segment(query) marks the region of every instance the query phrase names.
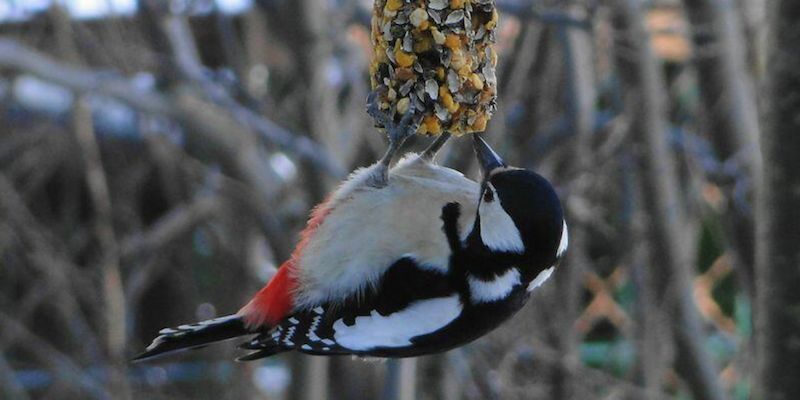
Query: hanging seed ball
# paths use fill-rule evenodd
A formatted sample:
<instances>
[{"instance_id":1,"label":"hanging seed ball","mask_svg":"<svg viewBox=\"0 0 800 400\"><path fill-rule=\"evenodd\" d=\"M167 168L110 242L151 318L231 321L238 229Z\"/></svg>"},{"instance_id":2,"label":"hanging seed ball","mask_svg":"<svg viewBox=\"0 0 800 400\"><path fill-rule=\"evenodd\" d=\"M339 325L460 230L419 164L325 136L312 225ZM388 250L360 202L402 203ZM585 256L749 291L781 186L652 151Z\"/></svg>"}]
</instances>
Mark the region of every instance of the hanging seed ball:
<instances>
[{"instance_id":1,"label":"hanging seed ball","mask_svg":"<svg viewBox=\"0 0 800 400\"><path fill-rule=\"evenodd\" d=\"M495 75L497 56L493 47L498 18L494 0L375 0L371 26L374 55L370 68L372 89L378 89L380 109L391 112L396 123L412 105L416 113L422 114L423 118L417 133L435 135L446 131L458 136L466 133L483 132L496 107L496 95L497 83Z\"/></svg>"}]
</instances>

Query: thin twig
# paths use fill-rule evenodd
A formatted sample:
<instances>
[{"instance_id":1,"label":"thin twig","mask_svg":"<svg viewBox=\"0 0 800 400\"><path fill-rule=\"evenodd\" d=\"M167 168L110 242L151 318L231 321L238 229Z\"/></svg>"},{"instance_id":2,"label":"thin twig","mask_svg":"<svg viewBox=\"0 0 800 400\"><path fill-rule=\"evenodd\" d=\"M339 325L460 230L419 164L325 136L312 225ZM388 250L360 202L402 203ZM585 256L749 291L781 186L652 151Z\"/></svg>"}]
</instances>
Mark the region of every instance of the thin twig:
<instances>
[{"instance_id":1,"label":"thin twig","mask_svg":"<svg viewBox=\"0 0 800 400\"><path fill-rule=\"evenodd\" d=\"M109 381L111 389L117 398L126 398L130 396L125 358L126 334L126 307L120 265L119 249L113 224L111 196L105 171L100 158L100 151L95 135L90 107L82 95L76 100L74 108L74 131L85 162L85 178L95 214L94 223L95 236L99 244L99 267L102 278L103 300L101 308L105 330L106 351L111 361L111 376Z\"/></svg>"}]
</instances>

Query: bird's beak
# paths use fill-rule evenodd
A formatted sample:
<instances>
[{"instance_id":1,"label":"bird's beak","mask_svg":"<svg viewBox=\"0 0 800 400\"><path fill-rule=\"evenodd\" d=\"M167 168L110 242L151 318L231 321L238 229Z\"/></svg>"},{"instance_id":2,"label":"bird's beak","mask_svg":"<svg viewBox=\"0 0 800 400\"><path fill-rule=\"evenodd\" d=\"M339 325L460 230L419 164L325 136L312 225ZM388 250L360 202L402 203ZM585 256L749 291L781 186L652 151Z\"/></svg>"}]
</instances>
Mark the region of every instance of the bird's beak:
<instances>
[{"instance_id":1,"label":"bird's beak","mask_svg":"<svg viewBox=\"0 0 800 400\"><path fill-rule=\"evenodd\" d=\"M483 172L484 179L488 179L493 171L499 168L504 168L507 166L500 156L477 134L473 134L473 143L475 152Z\"/></svg>"}]
</instances>

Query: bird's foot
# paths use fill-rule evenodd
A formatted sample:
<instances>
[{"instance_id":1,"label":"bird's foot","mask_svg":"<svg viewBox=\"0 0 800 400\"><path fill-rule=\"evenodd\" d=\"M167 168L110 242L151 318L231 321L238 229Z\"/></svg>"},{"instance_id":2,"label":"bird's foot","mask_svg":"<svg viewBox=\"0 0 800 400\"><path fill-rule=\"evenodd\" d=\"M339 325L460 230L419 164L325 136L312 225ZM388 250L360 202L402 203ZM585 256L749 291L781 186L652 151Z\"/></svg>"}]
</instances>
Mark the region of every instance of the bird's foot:
<instances>
[{"instance_id":1,"label":"bird's foot","mask_svg":"<svg viewBox=\"0 0 800 400\"><path fill-rule=\"evenodd\" d=\"M433 161L438 152L448 140L451 135L449 132L444 132L437 137L423 152L420 157L424 160L429 162Z\"/></svg>"},{"instance_id":2,"label":"bird's foot","mask_svg":"<svg viewBox=\"0 0 800 400\"><path fill-rule=\"evenodd\" d=\"M373 182L375 187L384 187L388 182L388 168L394 158L404 142L417 131L422 121L422 115L415 113L415 108L411 104L398 123L394 123L393 112L389 110L381 110L379 102L381 88L370 93L367 100L368 105L367 110L368 114L374 118L376 126L385 128L389 143L388 148L384 156L380 159L377 172L378 174Z\"/></svg>"}]
</instances>

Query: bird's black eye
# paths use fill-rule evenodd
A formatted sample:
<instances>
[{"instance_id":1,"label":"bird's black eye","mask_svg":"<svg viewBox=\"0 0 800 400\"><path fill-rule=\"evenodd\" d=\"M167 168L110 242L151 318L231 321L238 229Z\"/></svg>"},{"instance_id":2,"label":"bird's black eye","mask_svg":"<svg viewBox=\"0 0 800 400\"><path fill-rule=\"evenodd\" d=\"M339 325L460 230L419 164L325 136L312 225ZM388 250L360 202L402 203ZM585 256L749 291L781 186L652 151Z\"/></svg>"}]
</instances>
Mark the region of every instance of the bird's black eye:
<instances>
[{"instance_id":1,"label":"bird's black eye","mask_svg":"<svg viewBox=\"0 0 800 400\"><path fill-rule=\"evenodd\" d=\"M488 203L493 201L494 199L494 194L492 189L490 188L486 188L483 195L483 201Z\"/></svg>"}]
</instances>

